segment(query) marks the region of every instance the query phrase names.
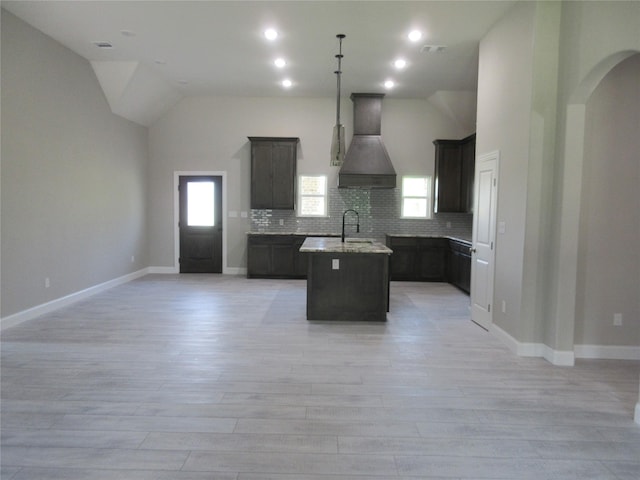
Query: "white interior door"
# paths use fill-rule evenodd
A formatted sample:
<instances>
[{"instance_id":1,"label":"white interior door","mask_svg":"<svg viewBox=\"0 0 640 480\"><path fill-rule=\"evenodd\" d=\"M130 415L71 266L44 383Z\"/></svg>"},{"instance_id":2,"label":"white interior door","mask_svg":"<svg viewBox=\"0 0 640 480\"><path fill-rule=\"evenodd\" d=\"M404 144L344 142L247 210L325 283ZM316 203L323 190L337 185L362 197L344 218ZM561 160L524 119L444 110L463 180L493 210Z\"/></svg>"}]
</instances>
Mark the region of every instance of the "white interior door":
<instances>
[{"instance_id":1,"label":"white interior door","mask_svg":"<svg viewBox=\"0 0 640 480\"><path fill-rule=\"evenodd\" d=\"M471 319L487 330L492 322L492 305L494 278L495 241L496 225L498 184L498 168L499 152L495 151L478 157L475 166L475 190L472 242L471 295Z\"/></svg>"}]
</instances>

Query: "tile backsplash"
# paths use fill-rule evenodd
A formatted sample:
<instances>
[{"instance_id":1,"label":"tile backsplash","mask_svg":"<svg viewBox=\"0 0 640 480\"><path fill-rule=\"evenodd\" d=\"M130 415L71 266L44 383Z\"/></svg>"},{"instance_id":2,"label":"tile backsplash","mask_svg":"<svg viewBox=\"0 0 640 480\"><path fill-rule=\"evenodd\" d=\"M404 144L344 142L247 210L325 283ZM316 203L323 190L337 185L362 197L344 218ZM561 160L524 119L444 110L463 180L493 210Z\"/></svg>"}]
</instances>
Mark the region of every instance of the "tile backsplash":
<instances>
[{"instance_id":1,"label":"tile backsplash","mask_svg":"<svg viewBox=\"0 0 640 480\"><path fill-rule=\"evenodd\" d=\"M328 206L330 216L318 218L297 217L295 211L287 210L251 210L251 230L257 232L289 233L293 232L312 233L340 233L342 228L342 214L347 209L354 209L359 213L360 225L360 234L356 234L350 227L348 231L349 236L369 237L383 240L386 234L445 235L471 240L472 215L463 213L443 213L435 214L433 219L400 219L401 189L339 189L335 187L329 189ZM349 217L349 223L354 220Z\"/></svg>"}]
</instances>

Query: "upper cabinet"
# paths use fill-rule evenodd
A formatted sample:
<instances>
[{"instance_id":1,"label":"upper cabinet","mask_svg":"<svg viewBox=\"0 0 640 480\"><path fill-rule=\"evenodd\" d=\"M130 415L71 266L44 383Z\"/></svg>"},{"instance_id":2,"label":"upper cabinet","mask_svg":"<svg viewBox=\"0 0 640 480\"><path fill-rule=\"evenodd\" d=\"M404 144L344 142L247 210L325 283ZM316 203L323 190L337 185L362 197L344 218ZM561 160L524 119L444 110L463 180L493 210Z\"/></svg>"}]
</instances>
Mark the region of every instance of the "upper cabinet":
<instances>
[{"instance_id":1,"label":"upper cabinet","mask_svg":"<svg viewBox=\"0 0 640 480\"><path fill-rule=\"evenodd\" d=\"M433 142L435 146L435 170L434 211L438 213L446 212L471 213L473 209L473 191L475 160L475 133L461 140L444 140L440 139Z\"/></svg>"},{"instance_id":2,"label":"upper cabinet","mask_svg":"<svg viewBox=\"0 0 640 480\"><path fill-rule=\"evenodd\" d=\"M251 144L251 209L280 209L293 210L295 206L295 185L296 179L297 145L300 138L292 137L249 137Z\"/></svg>"}]
</instances>

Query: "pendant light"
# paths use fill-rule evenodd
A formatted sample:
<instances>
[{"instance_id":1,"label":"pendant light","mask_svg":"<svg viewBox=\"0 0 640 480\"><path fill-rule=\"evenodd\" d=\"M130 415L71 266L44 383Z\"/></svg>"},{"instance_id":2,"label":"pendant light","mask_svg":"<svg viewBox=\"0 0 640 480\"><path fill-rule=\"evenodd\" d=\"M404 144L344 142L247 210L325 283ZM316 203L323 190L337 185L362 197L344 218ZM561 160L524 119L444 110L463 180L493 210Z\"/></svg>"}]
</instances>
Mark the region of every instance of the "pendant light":
<instances>
[{"instance_id":1,"label":"pendant light","mask_svg":"<svg viewBox=\"0 0 640 480\"><path fill-rule=\"evenodd\" d=\"M335 72L337 79L336 119L336 124L333 129L333 134L331 148L331 166L341 166L344 160L345 152L344 126L340 122L340 98L341 76L341 62L343 57L342 52L342 40L347 36L343 34L336 35L339 41L339 54L335 55L338 61L338 68Z\"/></svg>"}]
</instances>

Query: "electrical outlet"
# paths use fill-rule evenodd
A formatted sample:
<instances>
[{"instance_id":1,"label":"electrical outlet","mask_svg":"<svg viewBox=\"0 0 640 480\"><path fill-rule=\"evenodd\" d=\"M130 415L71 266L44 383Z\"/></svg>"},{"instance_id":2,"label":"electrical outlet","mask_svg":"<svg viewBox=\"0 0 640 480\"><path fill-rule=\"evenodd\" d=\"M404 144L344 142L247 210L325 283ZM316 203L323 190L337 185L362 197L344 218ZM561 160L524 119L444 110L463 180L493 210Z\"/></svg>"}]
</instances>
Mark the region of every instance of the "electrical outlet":
<instances>
[{"instance_id":1,"label":"electrical outlet","mask_svg":"<svg viewBox=\"0 0 640 480\"><path fill-rule=\"evenodd\" d=\"M280 219L279 221L279 225L282 226L284 225L284 219Z\"/></svg>"},{"instance_id":2,"label":"electrical outlet","mask_svg":"<svg viewBox=\"0 0 640 480\"><path fill-rule=\"evenodd\" d=\"M502 313L506 313L506 301L504 300L502 300L501 305L501 309Z\"/></svg>"},{"instance_id":3,"label":"electrical outlet","mask_svg":"<svg viewBox=\"0 0 640 480\"><path fill-rule=\"evenodd\" d=\"M332 269L335 270L339 270L339 266L340 260L338 259L332 259Z\"/></svg>"},{"instance_id":4,"label":"electrical outlet","mask_svg":"<svg viewBox=\"0 0 640 480\"><path fill-rule=\"evenodd\" d=\"M131 263L134 263L135 261L135 256L132 255L131 258Z\"/></svg>"},{"instance_id":5,"label":"electrical outlet","mask_svg":"<svg viewBox=\"0 0 640 480\"><path fill-rule=\"evenodd\" d=\"M46 277L44 281L44 284L45 288L50 288L50 281L49 277Z\"/></svg>"},{"instance_id":6,"label":"electrical outlet","mask_svg":"<svg viewBox=\"0 0 640 480\"><path fill-rule=\"evenodd\" d=\"M620 313L615 313L613 316L613 325L616 326L622 326L622 314Z\"/></svg>"}]
</instances>

